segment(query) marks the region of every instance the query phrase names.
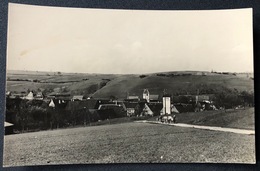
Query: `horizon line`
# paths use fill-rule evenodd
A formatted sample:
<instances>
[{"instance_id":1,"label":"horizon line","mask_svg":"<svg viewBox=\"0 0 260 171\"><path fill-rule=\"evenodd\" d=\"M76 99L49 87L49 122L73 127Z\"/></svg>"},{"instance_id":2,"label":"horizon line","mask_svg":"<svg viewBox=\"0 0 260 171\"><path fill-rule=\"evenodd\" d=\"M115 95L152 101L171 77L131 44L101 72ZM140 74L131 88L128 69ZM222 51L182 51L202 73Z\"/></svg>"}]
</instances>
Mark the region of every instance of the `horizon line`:
<instances>
[{"instance_id":1,"label":"horizon line","mask_svg":"<svg viewBox=\"0 0 260 171\"><path fill-rule=\"evenodd\" d=\"M211 73L212 71L215 72L220 72L237 73L254 73L254 71L245 71L241 72L235 71L219 71L213 70L209 71L197 70L176 70L166 71L162 71L142 73L120 73L122 74L118 73L98 73L82 72L74 72L58 71L49 71L33 70L21 70L17 69L19 70L13 69L6 69L6 73L8 73L8 71L15 71L32 72L42 72L49 73L47 72L55 73L59 73L57 72L68 74L94 74L111 75L134 75L151 74L161 73L178 72L207 72Z\"/></svg>"}]
</instances>

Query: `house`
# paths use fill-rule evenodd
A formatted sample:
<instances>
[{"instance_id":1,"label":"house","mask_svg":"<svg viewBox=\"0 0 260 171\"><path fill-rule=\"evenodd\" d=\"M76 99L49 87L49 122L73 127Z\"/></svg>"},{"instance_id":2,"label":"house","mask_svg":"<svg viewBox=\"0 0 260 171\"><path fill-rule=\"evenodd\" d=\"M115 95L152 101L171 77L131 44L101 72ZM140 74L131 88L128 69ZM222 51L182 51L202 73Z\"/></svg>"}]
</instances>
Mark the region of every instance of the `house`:
<instances>
[{"instance_id":1,"label":"house","mask_svg":"<svg viewBox=\"0 0 260 171\"><path fill-rule=\"evenodd\" d=\"M152 103L147 103L148 107L150 108L153 113L153 116L157 116L161 114L160 113L163 107L163 104L161 103L154 103L150 102Z\"/></svg>"},{"instance_id":2,"label":"house","mask_svg":"<svg viewBox=\"0 0 260 171\"><path fill-rule=\"evenodd\" d=\"M55 108L55 105L53 100L52 98L49 104L49 107Z\"/></svg>"},{"instance_id":3,"label":"house","mask_svg":"<svg viewBox=\"0 0 260 171\"><path fill-rule=\"evenodd\" d=\"M13 124L8 122L4 122L5 135L13 134L14 133L13 129L14 125Z\"/></svg>"},{"instance_id":4,"label":"house","mask_svg":"<svg viewBox=\"0 0 260 171\"><path fill-rule=\"evenodd\" d=\"M8 91L6 94L6 97L12 99L18 99L16 98L24 99L25 97L26 95L27 97L27 93L25 92L16 93L18 92L12 92Z\"/></svg>"},{"instance_id":5,"label":"house","mask_svg":"<svg viewBox=\"0 0 260 171\"><path fill-rule=\"evenodd\" d=\"M135 110L135 115L138 116L154 116L154 112L149 108L151 107L149 107L147 102L140 102L136 105Z\"/></svg>"},{"instance_id":6,"label":"house","mask_svg":"<svg viewBox=\"0 0 260 171\"><path fill-rule=\"evenodd\" d=\"M140 116L146 103L147 102L138 102L135 108L135 114L136 116Z\"/></svg>"},{"instance_id":7,"label":"house","mask_svg":"<svg viewBox=\"0 0 260 171\"><path fill-rule=\"evenodd\" d=\"M11 94L11 92L9 91L6 92L6 97L9 97Z\"/></svg>"},{"instance_id":8,"label":"house","mask_svg":"<svg viewBox=\"0 0 260 171\"><path fill-rule=\"evenodd\" d=\"M143 109L141 113L141 116L154 116L154 113L147 104L148 103L145 103Z\"/></svg>"},{"instance_id":9,"label":"house","mask_svg":"<svg viewBox=\"0 0 260 171\"><path fill-rule=\"evenodd\" d=\"M123 106L119 104L100 104L98 110L101 110L110 108L119 107L123 109L124 110L125 110Z\"/></svg>"},{"instance_id":10,"label":"house","mask_svg":"<svg viewBox=\"0 0 260 171\"><path fill-rule=\"evenodd\" d=\"M127 114L127 116L131 117L129 116L134 116L135 114L136 105L137 107L138 103L134 102L125 102L124 104L126 108Z\"/></svg>"},{"instance_id":11,"label":"house","mask_svg":"<svg viewBox=\"0 0 260 171\"><path fill-rule=\"evenodd\" d=\"M55 99L55 96L53 95L47 95L45 100L48 99L46 100Z\"/></svg>"},{"instance_id":12,"label":"house","mask_svg":"<svg viewBox=\"0 0 260 171\"><path fill-rule=\"evenodd\" d=\"M61 104L65 104L65 101L63 100L55 99L51 99L48 106L53 108L61 106Z\"/></svg>"},{"instance_id":13,"label":"house","mask_svg":"<svg viewBox=\"0 0 260 171\"><path fill-rule=\"evenodd\" d=\"M71 100L74 101L80 100L81 102L84 98L85 99L83 95L74 95Z\"/></svg>"},{"instance_id":14,"label":"house","mask_svg":"<svg viewBox=\"0 0 260 171\"><path fill-rule=\"evenodd\" d=\"M54 93L50 93L48 96L49 99L54 99L67 100L71 100L71 95L68 93L58 93L52 92Z\"/></svg>"},{"instance_id":15,"label":"house","mask_svg":"<svg viewBox=\"0 0 260 171\"><path fill-rule=\"evenodd\" d=\"M140 100L139 96L128 96L128 98L126 99L131 100Z\"/></svg>"},{"instance_id":16,"label":"house","mask_svg":"<svg viewBox=\"0 0 260 171\"><path fill-rule=\"evenodd\" d=\"M37 100L43 100L44 97L42 92L37 92L34 98Z\"/></svg>"},{"instance_id":17,"label":"house","mask_svg":"<svg viewBox=\"0 0 260 171\"><path fill-rule=\"evenodd\" d=\"M200 102L203 101L209 101L210 99L209 95L196 95L196 103L200 101Z\"/></svg>"},{"instance_id":18,"label":"house","mask_svg":"<svg viewBox=\"0 0 260 171\"><path fill-rule=\"evenodd\" d=\"M174 113L180 113L176 107L174 106L176 105L171 104L171 112Z\"/></svg>"},{"instance_id":19,"label":"house","mask_svg":"<svg viewBox=\"0 0 260 171\"><path fill-rule=\"evenodd\" d=\"M17 99L18 98L22 99L26 96L24 94L14 93L9 93L11 94L5 97L12 99Z\"/></svg>"},{"instance_id":20,"label":"house","mask_svg":"<svg viewBox=\"0 0 260 171\"><path fill-rule=\"evenodd\" d=\"M125 117L127 115L126 112L126 111L123 106L119 104L120 105L114 104L101 104L98 109L98 111L99 115L102 120L105 119L117 118L121 117Z\"/></svg>"},{"instance_id":21,"label":"house","mask_svg":"<svg viewBox=\"0 0 260 171\"><path fill-rule=\"evenodd\" d=\"M34 99L34 95L32 91L30 91L27 95L26 97L25 95L25 99L28 100L33 100Z\"/></svg>"},{"instance_id":22,"label":"house","mask_svg":"<svg viewBox=\"0 0 260 171\"><path fill-rule=\"evenodd\" d=\"M67 105L70 100L65 100L57 99L53 99L54 105L55 103L55 108L58 109L65 109Z\"/></svg>"},{"instance_id":23,"label":"house","mask_svg":"<svg viewBox=\"0 0 260 171\"><path fill-rule=\"evenodd\" d=\"M159 102L159 95L155 95L151 94L149 98L150 100L150 102Z\"/></svg>"}]
</instances>

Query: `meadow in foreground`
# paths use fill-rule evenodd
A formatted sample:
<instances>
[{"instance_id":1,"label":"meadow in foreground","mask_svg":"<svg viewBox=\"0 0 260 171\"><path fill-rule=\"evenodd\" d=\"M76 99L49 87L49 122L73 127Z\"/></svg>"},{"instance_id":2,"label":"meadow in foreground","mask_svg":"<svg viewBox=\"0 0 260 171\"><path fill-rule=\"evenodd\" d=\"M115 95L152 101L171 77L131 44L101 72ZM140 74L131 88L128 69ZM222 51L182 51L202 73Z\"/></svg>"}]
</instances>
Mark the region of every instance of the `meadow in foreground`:
<instances>
[{"instance_id":1,"label":"meadow in foreground","mask_svg":"<svg viewBox=\"0 0 260 171\"><path fill-rule=\"evenodd\" d=\"M4 166L42 165L55 164L77 164L100 163L156 163L193 162L234 163L255 163L255 135L243 135L223 132L202 130L198 129L177 127L173 126L131 122L131 123L86 127L29 133L6 136L4 140L5 147L4 150Z\"/></svg>"}]
</instances>

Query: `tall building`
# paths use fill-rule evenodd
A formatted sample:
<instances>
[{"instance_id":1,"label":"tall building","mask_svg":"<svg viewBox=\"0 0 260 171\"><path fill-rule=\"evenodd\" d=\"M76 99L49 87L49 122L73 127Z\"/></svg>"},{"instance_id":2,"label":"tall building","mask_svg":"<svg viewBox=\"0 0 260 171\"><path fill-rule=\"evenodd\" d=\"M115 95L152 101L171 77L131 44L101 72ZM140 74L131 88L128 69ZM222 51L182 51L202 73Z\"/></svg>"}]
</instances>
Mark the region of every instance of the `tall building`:
<instances>
[{"instance_id":1,"label":"tall building","mask_svg":"<svg viewBox=\"0 0 260 171\"><path fill-rule=\"evenodd\" d=\"M171 96L169 95L164 95L163 98L163 109L162 113L163 115L167 114L171 114Z\"/></svg>"},{"instance_id":2,"label":"tall building","mask_svg":"<svg viewBox=\"0 0 260 171\"><path fill-rule=\"evenodd\" d=\"M148 89L144 89L143 95L143 99L144 99L148 102L150 102L149 93Z\"/></svg>"}]
</instances>

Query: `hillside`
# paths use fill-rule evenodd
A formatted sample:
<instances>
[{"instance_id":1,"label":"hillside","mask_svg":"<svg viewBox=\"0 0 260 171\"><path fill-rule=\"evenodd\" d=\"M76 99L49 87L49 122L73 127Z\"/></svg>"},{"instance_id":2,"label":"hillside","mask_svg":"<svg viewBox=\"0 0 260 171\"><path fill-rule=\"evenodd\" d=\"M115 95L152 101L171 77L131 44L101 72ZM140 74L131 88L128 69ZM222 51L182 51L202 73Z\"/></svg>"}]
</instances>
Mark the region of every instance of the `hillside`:
<instances>
[{"instance_id":1,"label":"hillside","mask_svg":"<svg viewBox=\"0 0 260 171\"><path fill-rule=\"evenodd\" d=\"M253 91L254 87L253 80L245 75L223 74L219 74L207 72L190 71L176 72L155 73L142 75L125 75L103 74L62 73L52 72L13 71L12 71L7 71L7 91L14 91L18 92L27 91L28 89L33 90L41 89L43 91L45 90L47 94L53 92L59 93L62 92L70 93L73 95L80 94L88 96L92 95L94 97L109 97L112 95L118 98L126 98L127 91L131 95L137 95L141 96L143 89L148 88L151 94L157 94L161 95L166 88L167 93L190 94L195 94L199 88L201 94L205 93L218 92L224 89L236 89L239 91Z\"/></svg>"},{"instance_id":2,"label":"hillside","mask_svg":"<svg viewBox=\"0 0 260 171\"><path fill-rule=\"evenodd\" d=\"M177 123L183 123L195 125L210 126L222 127L229 128L234 128L243 129L254 130L255 128L255 112L254 108L244 108L246 109L234 110L233 109L226 111L226 112L222 110L214 111L193 112L185 113L181 113L175 114ZM155 117L147 119L153 121L157 120L158 117Z\"/></svg>"},{"instance_id":3,"label":"hillside","mask_svg":"<svg viewBox=\"0 0 260 171\"><path fill-rule=\"evenodd\" d=\"M115 95L117 97L121 97L126 94L126 91L128 91L130 95L141 95L144 88L148 88L151 94L162 94L164 89L166 89L168 93L175 93L179 92L185 94L195 94L198 88L202 94L205 89L212 91L222 91L223 87L231 89L236 89L240 91L246 90L251 91L253 90L253 80L249 80L248 78L244 77L239 77L231 75L209 75L205 76L199 75L192 75L171 77L167 77L157 76L156 74L152 74L145 77L146 78L141 78L135 75L133 76L125 76L119 77L115 79L110 82L106 86L94 93L94 96L98 97L103 96L103 97L108 96L111 94Z\"/></svg>"}]
</instances>

